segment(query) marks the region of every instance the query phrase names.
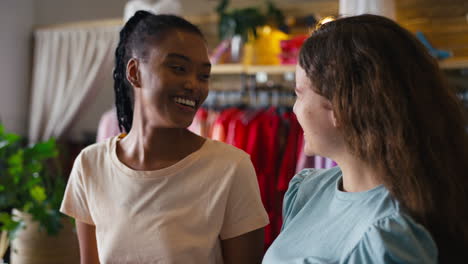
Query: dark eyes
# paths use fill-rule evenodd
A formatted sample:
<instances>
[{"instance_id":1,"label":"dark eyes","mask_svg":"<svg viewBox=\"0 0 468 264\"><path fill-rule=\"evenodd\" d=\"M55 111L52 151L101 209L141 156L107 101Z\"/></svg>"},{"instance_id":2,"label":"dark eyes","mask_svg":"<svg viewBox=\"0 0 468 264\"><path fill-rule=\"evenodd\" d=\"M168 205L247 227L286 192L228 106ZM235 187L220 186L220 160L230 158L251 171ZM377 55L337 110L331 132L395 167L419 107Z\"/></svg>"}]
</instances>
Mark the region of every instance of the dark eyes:
<instances>
[{"instance_id":1,"label":"dark eyes","mask_svg":"<svg viewBox=\"0 0 468 264\"><path fill-rule=\"evenodd\" d=\"M210 74L202 74L200 77L201 80L205 81L209 81L210 78Z\"/></svg>"},{"instance_id":2,"label":"dark eyes","mask_svg":"<svg viewBox=\"0 0 468 264\"><path fill-rule=\"evenodd\" d=\"M174 65L170 66L173 71L177 73L185 73L186 71L185 67L177 65Z\"/></svg>"},{"instance_id":3,"label":"dark eyes","mask_svg":"<svg viewBox=\"0 0 468 264\"><path fill-rule=\"evenodd\" d=\"M179 65L171 65L169 66L175 74L186 74L188 71L186 67ZM202 81L209 81L210 77L210 74L201 74L197 77Z\"/></svg>"}]
</instances>

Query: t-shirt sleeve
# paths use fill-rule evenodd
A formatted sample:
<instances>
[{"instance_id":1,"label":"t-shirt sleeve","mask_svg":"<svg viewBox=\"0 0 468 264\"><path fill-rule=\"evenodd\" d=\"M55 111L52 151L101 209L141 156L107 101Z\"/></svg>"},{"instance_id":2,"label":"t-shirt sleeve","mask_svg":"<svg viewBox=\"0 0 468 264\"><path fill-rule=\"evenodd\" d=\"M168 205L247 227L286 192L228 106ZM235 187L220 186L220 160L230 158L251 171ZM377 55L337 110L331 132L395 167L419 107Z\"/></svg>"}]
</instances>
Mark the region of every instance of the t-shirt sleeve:
<instances>
[{"instance_id":1,"label":"t-shirt sleeve","mask_svg":"<svg viewBox=\"0 0 468 264\"><path fill-rule=\"evenodd\" d=\"M399 214L380 220L371 226L353 250L342 263L383 263L390 264L403 263L407 264L416 263L427 263L425 264L437 263L438 250L436 245L428 231L422 226L416 223L409 217Z\"/></svg>"},{"instance_id":2,"label":"t-shirt sleeve","mask_svg":"<svg viewBox=\"0 0 468 264\"><path fill-rule=\"evenodd\" d=\"M315 171L311 169L307 169L300 172L293 177L289 183L289 186L287 191L285 194L283 202L283 222L282 231L285 227L301 208L296 205L296 200L298 193L299 187L306 176L314 172Z\"/></svg>"},{"instance_id":3,"label":"t-shirt sleeve","mask_svg":"<svg viewBox=\"0 0 468 264\"><path fill-rule=\"evenodd\" d=\"M235 169L227 200L227 204L222 228L220 234L220 238L223 240L233 238L249 232L266 226L269 222L268 216L261 201L259 187L254 168L250 160L247 155L239 161Z\"/></svg>"},{"instance_id":4,"label":"t-shirt sleeve","mask_svg":"<svg viewBox=\"0 0 468 264\"><path fill-rule=\"evenodd\" d=\"M82 170L82 153L76 159L74 163L73 168L68 181L63 200L61 205L60 212L74 218L78 221L93 225L95 224L90 214L87 197L86 188L84 184Z\"/></svg>"}]
</instances>

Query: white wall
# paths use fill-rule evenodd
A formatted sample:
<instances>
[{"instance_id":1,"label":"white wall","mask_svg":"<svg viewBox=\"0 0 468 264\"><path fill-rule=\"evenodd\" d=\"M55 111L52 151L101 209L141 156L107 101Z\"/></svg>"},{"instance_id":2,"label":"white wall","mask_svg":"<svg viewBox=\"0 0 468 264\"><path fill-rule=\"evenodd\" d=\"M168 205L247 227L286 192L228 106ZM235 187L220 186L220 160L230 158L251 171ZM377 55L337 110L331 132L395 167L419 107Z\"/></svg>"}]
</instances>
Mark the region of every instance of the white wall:
<instances>
[{"instance_id":1,"label":"white wall","mask_svg":"<svg viewBox=\"0 0 468 264\"><path fill-rule=\"evenodd\" d=\"M51 0L36 0L36 24L41 25L47 25L80 21L118 18L122 17L125 4L126 4L127 0ZM219 0L179 0L183 7L185 13L192 14L209 13L213 11ZM233 5L243 4L243 2L253 1L255 0L233 0Z\"/></svg>"},{"instance_id":2,"label":"white wall","mask_svg":"<svg viewBox=\"0 0 468 264\"><path fill-rule=\"evenodd\" d=\"M27 115L29 108L29 90L31 71L31 55L32 39L31 34L34 22L33 4L34 0L0 0L0 7L0 90L0 119L9 131L26 135L27 123Z\"/></svg>"},{"instance_id":3,"label":"white wall","mask_svg":"<svg viewBox=\"0 0 468 264\"><path fill-rule=\"evenodd\" d=\"M117 18L122 17L124 6L128 0L35 0L36 4L36 25L46 25L71 22L112 18ZM292 7L296 6L300 9L306 5L312 7L312 10L302 10L306 12L313 11L313 9L323 10L328 8L334 10L338 8L338 0L274 0L272 1L280 7ZM183 14L188 15L200 15L213 13L220 0L178 0L182 4ZM229 4L228 8L237 8L249 6L265 7L264 0L231 0Z\"/></svg>"},{"instance_id":4,"label":"white wall","mask_svg":"<svg viewBox=\"0 0 468 264\"><path fill-rule=\"evenodd\" d=\"M72 22L91 20L96 20L110 18L117 18L122 16L124 6L127 0L35 0L36 4L36 25L47 25Z\"/></svg>"}]
</instances>

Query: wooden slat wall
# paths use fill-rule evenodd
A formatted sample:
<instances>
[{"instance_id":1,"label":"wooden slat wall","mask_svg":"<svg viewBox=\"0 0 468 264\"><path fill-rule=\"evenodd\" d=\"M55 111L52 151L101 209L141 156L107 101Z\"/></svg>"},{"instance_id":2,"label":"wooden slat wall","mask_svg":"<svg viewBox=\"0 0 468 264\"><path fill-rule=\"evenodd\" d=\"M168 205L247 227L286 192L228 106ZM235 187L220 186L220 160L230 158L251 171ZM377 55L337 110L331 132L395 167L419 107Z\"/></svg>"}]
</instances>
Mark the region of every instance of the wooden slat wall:
<instances>
[{"instance_id":1,"label":"wooden slat wall","mask_svg":"<svg viewBox=\"0 0 468 264\"><path fill-rule=\"evenodd\" d=\"M412 32L422 31L432 45L436 48L452 51L456 59L461 58L468 58L468 0L395 0L396 8L397 22ZM303 16L309 14L314 14L320 18L321 17L338 14L339 0L296 0L292 1L282 0L276 0L275 3L283 10L286 15L293 16ZM209 23L202 26L205 32L208 36L210 46L213 47L218 43L216 32L216 23ZM257 6L262 4L253 4L254 0L238 0L239 3L233 0L234 6L246 6L250 5Z\"/></svg>"},{"instance_id":2,"label":"wooden slat wall","mask_svg":"<svg viewBox=\"0 0 468 264\"><path fill-rule=\"evenodd\" d=\"M397 21L403 26L412 32L420 31L423 32L431 44L435 47L439 49L451 50L455 57L468 57L468 0L396 0Z\"/></svg>"}]
</instances>

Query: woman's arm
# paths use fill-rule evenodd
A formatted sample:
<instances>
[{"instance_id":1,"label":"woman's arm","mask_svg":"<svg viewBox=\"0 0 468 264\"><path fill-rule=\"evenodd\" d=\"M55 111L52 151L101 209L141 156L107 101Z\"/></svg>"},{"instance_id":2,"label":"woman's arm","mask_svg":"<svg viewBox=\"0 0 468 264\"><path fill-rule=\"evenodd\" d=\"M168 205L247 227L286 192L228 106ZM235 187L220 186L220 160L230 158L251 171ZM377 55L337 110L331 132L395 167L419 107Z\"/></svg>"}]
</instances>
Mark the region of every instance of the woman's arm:
<instances>
[{"instance_id":1,"label":"woman's arm","mask_svg":"<svg viewBox=\"0 0 468 264\"><path fill-rule=\"evenodd\" d=\"M221 241L221 243L224 261L225 264L257 264L261 263L264 253L264 228L261 228L239 236Z\"/></svg>"},{"instance_id":2,"label":"woman's arm","mask_svg":"<svg viewBox=\"0 0 468 264\"><path fill-rule=\"evenodd\" d=\"M99 262L97 246L95 230L95 226L87 224L82 222L76 221L76 225L77 229L79 243L81 264L99 264Z\"/></svg>"}]
</instances>

